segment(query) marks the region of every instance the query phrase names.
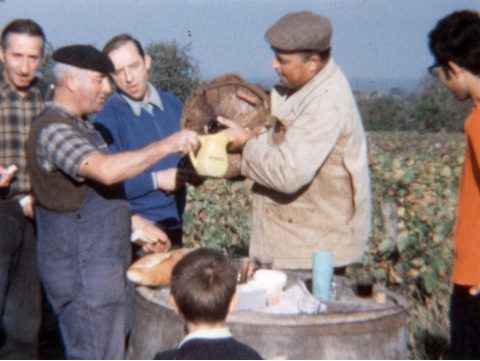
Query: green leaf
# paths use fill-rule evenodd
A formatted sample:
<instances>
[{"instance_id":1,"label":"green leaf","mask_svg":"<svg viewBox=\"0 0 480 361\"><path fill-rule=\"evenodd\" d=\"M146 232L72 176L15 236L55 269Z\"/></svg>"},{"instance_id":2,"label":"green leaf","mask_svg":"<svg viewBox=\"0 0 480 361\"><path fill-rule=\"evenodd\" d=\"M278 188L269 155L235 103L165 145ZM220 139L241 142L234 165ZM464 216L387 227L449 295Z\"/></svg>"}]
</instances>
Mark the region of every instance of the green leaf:
<instances>
[{"instance_id":1,"label":"green leaf","mask_svg":"<svg viewBox=\"0 0 480 361\"><path fill-rule=\"evenodd\" d=\"M409 238L408 234L403 233L399 234L399 235L396 240L396 244L399 252L401 253L408 247L409 243Z\"/></svg>"}]
</instances>

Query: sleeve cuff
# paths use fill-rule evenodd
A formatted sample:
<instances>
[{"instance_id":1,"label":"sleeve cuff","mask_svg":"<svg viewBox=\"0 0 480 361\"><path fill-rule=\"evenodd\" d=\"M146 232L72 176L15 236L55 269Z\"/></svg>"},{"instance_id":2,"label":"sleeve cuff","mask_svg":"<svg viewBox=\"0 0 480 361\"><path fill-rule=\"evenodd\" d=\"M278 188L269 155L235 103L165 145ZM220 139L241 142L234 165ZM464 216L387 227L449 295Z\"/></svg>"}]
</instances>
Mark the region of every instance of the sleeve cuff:
<instances>
[{"instance_id":1,"label":"sleeve cuff","mask_svg":"<svg viewBox=\"0 0 480 361\"><path fill-rule=\"evenodd\" d=\"M156 173L155 172L151 172L152 181L153 187L154 190L158 189L158 185L156 177Z\"/></svg>"}]
</instances>

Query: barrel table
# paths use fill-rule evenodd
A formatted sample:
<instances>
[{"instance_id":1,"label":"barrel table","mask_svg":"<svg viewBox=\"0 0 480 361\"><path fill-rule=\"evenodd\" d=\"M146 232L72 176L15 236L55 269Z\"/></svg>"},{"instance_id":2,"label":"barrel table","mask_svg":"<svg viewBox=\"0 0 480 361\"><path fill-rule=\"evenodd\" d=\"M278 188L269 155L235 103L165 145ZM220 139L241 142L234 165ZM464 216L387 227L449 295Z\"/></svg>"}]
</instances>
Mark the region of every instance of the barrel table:
<instances>
[{"instance_id":1,"label":"barrel table","mask_svg":"<svg viewBox=\"0 0 480 361\"><path fill-rule=\"evenodd\" d=\"M407 354L405 326L407 317L407 305L402 298L377 286L374 292L382 294L383 303L377 303L374 298L361 299L355 296L348 282L341 281L344 286L342 296L328 303L326 312L311 314L273 314L261 311L237 311L230 314L226 322L234 336L257 350L266 359L407 359ZM184 320L175 314L168 301L168 292L144 287L137 287L135 299L135 319L129 343L128 359L152 359L156 352L177 347L184 335Z\"/></svg>"}]
</instances>

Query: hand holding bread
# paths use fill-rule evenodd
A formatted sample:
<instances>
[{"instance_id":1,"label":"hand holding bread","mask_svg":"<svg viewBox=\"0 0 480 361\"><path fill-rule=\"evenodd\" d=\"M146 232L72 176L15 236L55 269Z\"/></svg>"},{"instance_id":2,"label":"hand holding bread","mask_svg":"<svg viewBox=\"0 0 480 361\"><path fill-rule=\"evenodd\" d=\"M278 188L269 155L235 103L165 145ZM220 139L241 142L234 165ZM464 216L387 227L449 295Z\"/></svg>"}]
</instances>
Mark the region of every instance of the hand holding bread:
<instances>
[{"instance_id":1,"label":"hand holding bread","mask_svg":"<svg viewBox=\"0 0 480 361\"><path fill-rule=\"evenodd\" d=\"M157 226L146 219L137 214L133 214L131 218L132 224L132 230L131 241L139 244L143 247L144 251L149 253L154 252L166 252L170 249L171 245L170 240L165 232Z\"/></svg>"}]
</instances>

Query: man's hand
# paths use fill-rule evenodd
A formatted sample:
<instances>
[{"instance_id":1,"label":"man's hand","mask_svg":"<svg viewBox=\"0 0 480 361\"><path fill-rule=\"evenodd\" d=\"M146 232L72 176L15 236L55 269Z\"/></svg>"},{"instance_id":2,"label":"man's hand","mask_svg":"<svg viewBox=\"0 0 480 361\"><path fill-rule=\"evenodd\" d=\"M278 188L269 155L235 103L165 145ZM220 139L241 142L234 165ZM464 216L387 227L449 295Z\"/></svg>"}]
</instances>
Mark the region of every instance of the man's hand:
<instances>
[{"instance_id":1,"label":"man's hand","mask_svg":"<svg viewBox=\"0 0 480 361\"><path fill-rule=\"evenodd\" d=\"M164 170L155 172L158 189L167 192L173 192L178 190L184 187L188 183L192 184L197 185L202 181L199 177L194 170L183 167L177 168L171 168Z\"/></svg>"},{"instance_id":2,"label":"man's hand","mask_svg":"<svg viewBox=\"0 0 480 361\"><path fill-rule=\"evenodd\" d=\"M11 179L11 177L5 172L5 168L0 166L0 188L5 188L9 186Z\"/></svg>"},{"instance_id":3,"label":"man's hand","mask_svg":"<svg viewBox=\"0 0 480 361\"><path fill-rule=\"evenodd\" d=\"M469 292L471 296L476 296L480 294L480 284L476 284L478 285L471 286L469 289Z\"/></svg>"},{"instance_id":4,"label":"man's hand","mask_svg":"<svg viewBox=\"0 0 480 361\"><path fill-rule=\"evenodd\" d=\"M251 139L254 135L246 130L241 126L232 120L219 116L217 119L219 123L227 128L222 131L233 137L234 140L229 144L228 149L232 151L238 151L242 149L247 141Z\"/></svg>"},{"instance_id":5,"label":"man's hand","mask_svg":"<svg viewBox=\"0 0 480 361\"><path fill-rule=\"evenodd\" d=\"M2 166L0 166L0 188L5 188L9 186L18 169L15 165L12 165L6 168Z\"/></svg>"},{"instance_id":6,"label":"man's hand","mask_svg":"<svg viewBox=\"0 0 480 361\"><path fill-rule=\"evenodd\" d=\"M158 189L167 192L173 192L179 189L183 186L177 179L178 172L178 168L171 168L155 172L155 175Z\"/></svg>"},{"instance_id":7,"label":"man's hand","mask_svg":"<svg viewBox=\"0 0 480 361\"><path fill-rule=\"evenodd\" d=\"M20 205L21 205L24 215L29 218L33 219L34 217L34 200L32 196L28 195L19 200Z\"/></svg>"},{"instance_id":8,"label":"man's hand","mask_svg":"<svg viewBox=\"0 0 480 361\"><path fill-rule=\"evenodd\" d=\"M141 231L146 238L143 240L138 240L137 242L142 245L143 251L150 253L155 253L168 252L171 246L170 240L166 234L163 230L137 214L132 215L132 232Z\"/></svg>"},{"instance_id":9,"label":"man's hand","mask_svg":"<svg viewBox=\"0 0 480 361\"><path fill-rule=\"evenodd\" d=\"M188 129L184 129L175 133L164 139L165 142L169 145L171 153L178 153L182 154L182 156L187 154L191 151L195 151L199 146L199 142L197 133Z\"/></svg>"}]
</instances>

